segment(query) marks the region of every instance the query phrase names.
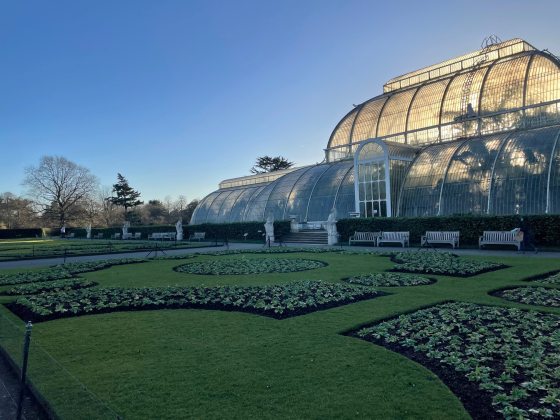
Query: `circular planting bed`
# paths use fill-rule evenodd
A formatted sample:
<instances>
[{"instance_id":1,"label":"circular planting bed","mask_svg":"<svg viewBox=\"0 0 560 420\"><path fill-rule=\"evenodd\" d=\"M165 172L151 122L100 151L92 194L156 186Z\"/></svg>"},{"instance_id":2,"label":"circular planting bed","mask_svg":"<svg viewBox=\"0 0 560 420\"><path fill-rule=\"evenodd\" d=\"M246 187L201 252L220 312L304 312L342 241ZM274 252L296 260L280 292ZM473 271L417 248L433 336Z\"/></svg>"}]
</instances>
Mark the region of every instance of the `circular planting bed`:
<instances>
[{"instance_id":1,"label":"circular planting bed","mask_svg":"<svg viewBox=\"0 0 560 420\"><path fill-rule=\"evenodd\" d=\"M540 287L520 287L518 288L500 290L496 292L492 293L492 295L500 297L507 300L525 304L534 305L554 307L560 307L560 289Z\"/></svg>"},{"instance_id":2,"label":"circular planting bed","mask_svg":"<svg viewBox=\"0 0 560 420\"><path fill-rule=\"evenodd\" d=\"M366 286L387 287L403 287L410 286L429 285L436 281L432 279L415 275L409 275L398 273L373 273L369 274L356 276L345 279L346 282L353 284L357 284Z\"/></svg>"},{"instance_id":3,"label":"circular planting bed","mask_svg":"<svg viewBox=\"0 0 560 420\"><path fill-rule=\"evenodd\" d=\"M227 259L211 261L192 262L175 267L175 271L192 274L205 275L240 275L270 273L286 273L317 269L327 266L327 263L320 261L305 259L264 258L241 258L239 259Z\"/></svg>"}]
</instances>

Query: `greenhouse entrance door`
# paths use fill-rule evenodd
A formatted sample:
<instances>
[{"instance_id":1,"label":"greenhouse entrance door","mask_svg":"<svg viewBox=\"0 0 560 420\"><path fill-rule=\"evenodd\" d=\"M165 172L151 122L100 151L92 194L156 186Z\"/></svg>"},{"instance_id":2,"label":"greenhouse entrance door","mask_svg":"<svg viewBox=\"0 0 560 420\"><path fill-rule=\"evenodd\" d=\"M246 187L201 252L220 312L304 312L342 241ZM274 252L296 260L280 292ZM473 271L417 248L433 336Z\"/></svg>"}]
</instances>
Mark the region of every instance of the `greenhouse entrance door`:
<instances>
[{"instance_id":1,"label":"greenhouse entrance door","mask_svg":"<svg viewBox=\"0 0 560 420\"><path fill-rule=\"evenodd\" d=\"M355 184L356 212L359 212L361 217L391 217L391 211L390 183L389 174L389 158L384 144L379 140L373 140L363 144L356 150L354 167L355 175Z\"/></svg>"}]
</instances>

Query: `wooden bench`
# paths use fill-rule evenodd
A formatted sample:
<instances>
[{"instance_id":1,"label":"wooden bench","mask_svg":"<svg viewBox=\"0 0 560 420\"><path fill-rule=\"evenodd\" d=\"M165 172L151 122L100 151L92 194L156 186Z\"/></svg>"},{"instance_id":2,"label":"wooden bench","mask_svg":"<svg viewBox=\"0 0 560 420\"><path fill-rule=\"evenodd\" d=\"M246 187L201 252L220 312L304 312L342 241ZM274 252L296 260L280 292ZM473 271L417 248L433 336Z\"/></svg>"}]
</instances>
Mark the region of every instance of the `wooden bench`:
<instances>
[{"instance_id":1,"label":"wooden bench","mask_svg":"<svg viewBox=\"0 0 560 420\"><path fill-rule=\"evenodd\" d=\"M135 232L133 237L131 237L131 239L138 240L140 240L142 235L142 233L140 232Z\"/></svg>"},{"instance_id":2,"label":"wooden bench","mask_svg":"<svg viewBox=\"0 0 560 420\"><path fill-rule=\"evenodd\" d=\"M165 240L163 239L175 240L176 238L176 232L156 232L148 235L148 240L152 239L155 240Z\"/></svg>"},{"instance_id":3,"label":"wooden bench","mask_svg":"<svg viewBox=\"0 0 560 420\"><path fill-rule=\"evenodd\" d=\"M355 234L350 236L349 241L349 246L351 246L353 242L372 242L376 247L377 245L377 239L381 236L381 232L357 232L357 231L353 233Z\"/></svg>"},{"instance_id":4,"label":"wooden bench","mask_svg":"<svg viewBox=\"0 0 560 420\"><path fill-rule=\"evenodd\" d=\"M381 236L380 236L377 241L379 247L381 243L397 243L395 242L401 243L402 247L409 246L409 238L410 234L407 230L407 232L381 232Z\"/></svg>"},{"instance_id":5,"label":"wooden bench","mask_svg":"<svg viewBox=\"0 0 560 420\"><path fill-rule=\"evenodd\" d=\"M453 249L459 246L460 231L426 231L425 235L421 236L421 246L429 245L437 243L447 243L451 245Z\"/></svg>"},{"instance_id":6,"label":"wooden bench","mask_svg":"<svg viewBox=\"0 0 560 420\"><path fill-rule=\"evenodd\" d=\"M70 233L66 235L66 239L74 239L75 237L75 233L73 232L71 233Z\"/></svg>"},{"instance_id":7,"label":"wooden bench","mask_svg":"<svg viewBox=\"0 0 560 420\"><path fill-rule=\"evenodd\" d=\"M189 237L189 241L195 241L193 240L201 241L205 239L205 232L195 232ZM246 240L246 235L248 235L249 234L244 234Z\"/></svg>"},{"instance_id":8,"label":"wooden bench","mask_svg":"<svg viewBox=\"0 0 560 420\"><path fill-rule=\"evenodd\" d=\"M523 239L523 232L517 229L510 231L484 231L482 236L479 237L479 249L486 245L511 245L516 246L519 252Z\"/></svg>"},{"instance_id":9,"label":"wooden bench","mask_svg":"<svg viewBox=\"0 0 560 420\"><path fill-rule=\"evenodd\" d=\"M97 233L95 236L94 234L92 238L95 239L103 239L104 234L102 233Z\"/></svg>"},{"instance_id":10,"label":"wooden bench","mask_svg":"<svg viewBox=\"0 0 560 420\"><path fill-rule=\"evenodd\" d=\"M115 240L119 239L120 241L121 237L121 233L116 233L112 235L111 238L111 239L115 239Z\"/></svg>"}]
</instances>

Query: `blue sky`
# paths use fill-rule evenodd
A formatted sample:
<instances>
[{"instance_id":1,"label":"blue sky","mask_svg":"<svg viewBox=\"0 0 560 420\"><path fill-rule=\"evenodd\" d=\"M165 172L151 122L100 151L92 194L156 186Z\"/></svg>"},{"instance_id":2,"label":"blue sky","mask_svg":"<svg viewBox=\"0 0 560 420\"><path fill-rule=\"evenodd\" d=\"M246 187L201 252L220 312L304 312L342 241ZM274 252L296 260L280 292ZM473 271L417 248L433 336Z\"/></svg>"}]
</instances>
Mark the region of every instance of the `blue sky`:
<instances>
[{"instance_id":1,"label":"blue sky","mask_svg":"<svg viewBox=\"0 0 560 420\"><path fill-rule=\"evenodd\" d=\"M313 1L244 1L104 0L88 1L0 0L0 192L25 193L21 183L25 166L36 165L42 155L61 155L90 169L105 186L115 182L117 171L125 175L145 200L183 194L189 199L199 198L216 189L221 179L247 175L257 155L283 155L300 166L321 161L330 133L341 118L354 105L381 93L383 84L391 77L478 49L483 38L493 33L504 39L522 37L537 47L560 55L560 1L496 1L440 2L331 0Z\"/></svg>"}]
</instances>

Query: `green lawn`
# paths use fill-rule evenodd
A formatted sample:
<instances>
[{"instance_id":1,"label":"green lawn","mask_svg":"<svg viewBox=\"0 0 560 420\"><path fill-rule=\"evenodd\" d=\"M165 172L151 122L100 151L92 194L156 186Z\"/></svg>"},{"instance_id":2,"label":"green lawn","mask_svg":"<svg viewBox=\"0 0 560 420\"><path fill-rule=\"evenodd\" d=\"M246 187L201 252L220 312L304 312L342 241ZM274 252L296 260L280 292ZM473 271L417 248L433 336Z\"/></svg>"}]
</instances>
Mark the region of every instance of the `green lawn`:
<instances>
[{"instance_id":1,"label":"green lawn","mask_svg":"<svg viewBox=\"0 0 560 420\"><path fill-rule=\"evenodd\" d=\"M183 248L207 246L214 244L209 242L190 242L184 241L180 242L170 241L123 240L97 240L75 239L17 239L13 240L0 240L0 261L5 260L57 257L63 256L66 252L67 256L80 255L103 254L152 249L157 245L160 248Z\"/></svg>"},{"instance_id":2,"label":"green lawn","mask_svg":"<svg viewBox=\"0 0 560 420\"><path fill-rule=\"evenodd\" d=\"M92 315L35 324L33 331L35 350L30 366L32 379L62 417L75 419L106 418L110 412L103 404L126 418L355 418L469 418L458 399L432 372L402 356L362 340L346 336L342 333L396 314L444 301L454 300L512 307L530 307L492 297L487 292L497 288L525 284L521 279L560 268L559 260L518 257L504 258L489 257L484 260L508 264L508 268L468 278L436 277L437 283L425 286L380 289L391 295L283 320L243 313L203 310L165 310ZM281 274L208 276L179 273L171 269L185 261L159 261L121 266L81 275L106 287L221 285L255 285L281 283L304 279L335 281L354 275L383 271L394 266L386 256L299 253L278 256L282 258L307 258L326 262L329 266L315 270ZM19 357L18 339L12 334L3 344ZM86 385L102 402L96 401L78 387L70 375ZM246 258L245 256L199 256L190 261L220 258ZM24 324L1 305L1 312L20 325ZM42 349L59 362L66 372L54 366ZM560 309L536 308L560 315ZM269 255L251 255L250 258L274 258ZM13 297L0 297L2 304L11 301Z\"/></svg>"}]
</instances>

